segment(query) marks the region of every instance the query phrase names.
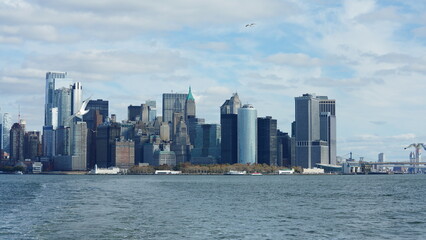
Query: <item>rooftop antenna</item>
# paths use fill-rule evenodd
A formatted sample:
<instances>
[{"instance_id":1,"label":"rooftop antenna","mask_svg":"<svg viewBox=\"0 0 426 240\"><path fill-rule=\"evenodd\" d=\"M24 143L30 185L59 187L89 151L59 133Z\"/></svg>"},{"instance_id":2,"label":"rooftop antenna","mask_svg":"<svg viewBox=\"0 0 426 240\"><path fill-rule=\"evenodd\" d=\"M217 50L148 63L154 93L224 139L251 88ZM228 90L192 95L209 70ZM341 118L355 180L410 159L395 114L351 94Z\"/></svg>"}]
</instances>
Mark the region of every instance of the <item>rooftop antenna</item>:
<instances>
[{"instance_id":1,"label":"rooftop antenna","mask_svg":"<svg viewBox=\"0 0 426 240\"><path fill-rule=\"evenodd\" d=\"M20 112L20 104L18 104L18 121L19 123L21 119Z\"/></svg>"}]
</instances>

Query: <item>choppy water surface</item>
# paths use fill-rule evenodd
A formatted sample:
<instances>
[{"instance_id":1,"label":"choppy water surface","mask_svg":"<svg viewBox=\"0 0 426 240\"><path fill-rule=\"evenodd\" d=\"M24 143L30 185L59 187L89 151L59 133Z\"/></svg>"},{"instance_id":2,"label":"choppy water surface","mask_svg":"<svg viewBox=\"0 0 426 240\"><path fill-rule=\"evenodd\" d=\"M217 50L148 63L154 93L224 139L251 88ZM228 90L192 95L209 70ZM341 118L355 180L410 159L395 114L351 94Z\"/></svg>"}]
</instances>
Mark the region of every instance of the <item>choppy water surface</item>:
<instances>
[{"instance_id":1,"label":"choppy water surface","mask_svg":"<svg viewBox=\"0 0 426 240\"><path fill-rule=\"evenodd\" d=\"M114 176L8 175L0 175L0 239L426 239L426 175L346 176L333 175L315 176Z\"/></svg>"}]
</instances>

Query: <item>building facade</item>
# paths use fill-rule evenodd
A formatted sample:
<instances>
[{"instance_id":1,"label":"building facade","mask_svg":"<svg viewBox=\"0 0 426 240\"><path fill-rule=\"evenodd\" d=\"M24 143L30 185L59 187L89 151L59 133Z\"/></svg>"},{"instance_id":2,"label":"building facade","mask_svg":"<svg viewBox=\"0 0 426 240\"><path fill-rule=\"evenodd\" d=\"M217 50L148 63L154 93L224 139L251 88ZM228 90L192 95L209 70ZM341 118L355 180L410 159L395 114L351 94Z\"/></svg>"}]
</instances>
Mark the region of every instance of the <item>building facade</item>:
<instances>
[{"instance_id":1,"label":"building facade","mask_svg":"<svg viewBox=\"0 0 426 240\"><path fill-rule=\"evenodd\" d=\"M2 119L3 117L1 113L0 114L0 151L1 151L5 150L3 148L3 123ZM1 155L0 158L1 160Z\"/></svg>"},{"instance_id":2,"label":"building facade","mask_svg":"<svg viewBox=\"0 0 426 240\"><path fill-rule=\"evenodd\" d=\"M312 168L316 167L316 164L336 164L336 131L335 108L335 100L330 100L325 96L317 96L314 94L304 94L301 96L295 98L295 114L296 118L295 125L296 157L295 162L295 166L300 166L304 168Z\"/></svg>"},{"instance_id":3,"label":"building facade","mask_svg":"<svg viewBox=\"0 0 426 240\"><path fill-rule=\"evenodd\" d=\"M135 106L132 105L128 106L128 121L137 121L141 120L142 109L140 105L138 106L139 105Z\"/></svg>"},{"instance_id":4,"label":"building facade","mask_svg":"<svg viewBox=\"0 0 426 240\"><path fill-rule=\"evenodd\" d=\"M69 127L62 126L57 128L54 132L55 142L54 147L55 145L55 154L53 155L61 155L63 156L70 155L71 151L70 146L71 134L70 127Z\"/></svg>"},{"instance_id":5,"label":"building facade","mask_svg":"<svg viewBox=\"0 0 426 240\"><path fill-rule=\"evenodd\" d=\"M37 158L41 156L41 150L40 152L41 147L40 136L40 132L38 131L29 131L25 133L24 144L24 155L25 159L30 159L34 161L38 159Z\"/></svg>"},{"instance_id":6,"label":"building facade","mask_svg":"<svg viewBox=\"0 0 426 240\"><path fill-rule=\"evenodd\" d=\"M258 129L257 133L258 139L258 159L257 163L262 164L267 164L273 166L278 166L278 158L277 153L278 155L277 144L277 120L269 116L263 118L258 118L257 121Z\"/></svg>"},{"instance_id":7,"label":"building facade","mask_svg":"<svg viewBox=\"0 0 426 240\"><path fill-rule=\"evenodd\" d=\"M335 165L337 164L337 143L336 139L337 137L336 128L337 130L336 123L336 102L334 99L330 99L326 96L320 96L319 99L320 99L319 103L320 109L320 136L321 140L326 141L328 146L328 164Z\"/></svg>"},{"instance_id":8,"label":"building facade","mask_svg":"<svg viewBox=\"0 0 426 240\"><path fill-rule=\"evenodd\" d=\"M83 116L83 122L84 120L87 124L87 128L89 129L96 130L96 127L105 122L107 119L109 115L109 102L106 100L100 99L96 99L98 100L90 100L86 106L86 110L89 110L89 112Z\"/></svg>"},{"instance_id":9,"label":"building facade","mask_svg":"<svg viewBox=\"0 0 426 240\"><path fill-rule=\"evenodd\" d=\"M83 121L86 122L87 128L88 129L87 136L87 169L93 169L95 165L96 161L96 139L97 127L103 123L108 119L109 113L109 102L106 100L98 99L96 100L90 100L87 105L85 109L90 111L83 116Z\"/></svg>"},{"instance_id":10,"label":"building facade","mask_svg":"<svg viewBox=\"0 0 426 240\"><path fill-rule=\"evenodd\" d=\"M80 121L79 121L74 124L73 124L71 128L72 134L71 142L70 146L71 154L73 157L72 170L86 170L87 168L87 126L86 122Z\"/></svg>"},{"instance_id":11,"label":"building facade","mask_svg":"<svg viewBox=\"0 0 426 240\"><path fill-rule=\"evenodd\" d=\"M66 72L48 72L46 75L45 98L45 123L43 127L43 153L44 159L51 159L58 154L61 156L70 156L73 142L73 139L77 137L73 135L72 128L77 124L78 116L72 115L79 111L82 105L82 84L78 82L73 83L72 79L68 78ZM71 130L66 129L71 127ZM75 162L71 161L72 165Z\"/></svg>"},{"instance_id":12,"label":"building facade","mask_svg":"<svg viewBox=\"0 0 426 240\"><path fill-rule=\"evenodd\" d=\"M173 114L178 112L184 114L185 112L185 105L187 97L188 94L176 93L163 93L162 100L162 106L163 104L162 112L163 122L172 122L173 120Z\"/></svg>"},{"instance_id":13,"label":"building facade","mask_svg":"<svg viewBox=\"0 0 426 240\"><path fill-rule=\"evenodd\" d=\"M199 124L196 129L197 135L196 133L195 145L191 152L191 159L198 158L208 158L206 157L213 158L217 162L220 158L221 150L220 152L221 142L221 126L217 124Z\"/></svg>"},{"instance_id":14,"label":"building facade","mask_svg":"<svg viewBox=\"0 0 426 240\"><path fill-rule=\"evenodd\" d=\"M189 91L187 95L187 97L185 103L185 120L186 122L188 118L195 118L196 116L196 109L195 100L192 94L191 87L189 87Z\"/></svg>"},{"instance_id":15,"label":"building facade","mask_svg":"<svg viewBox=\"0 0 426 240\"><path fill-rule=\"evenodd\" d=\"M19 123L15 123L11 126L13 127L10 129L10 160L13 161L24 161L24 140L25 130L23 126Z\"/></svg>"},{"instance_id":16,"label":"building facade","mask_svg":"<svg viewBox=\"0 0 426 240\"><path fill-rule=\"evenodd\" d=\"M133 141L129 140L120 139L115 141L112 147L113 163L114 161L113 165L117 167L122 168L128 169L135 165L135 144Z\"/></svg>"},{"instance_id":17,"label":"building facade","mask_svg":"<svg viewBox=\"0 0 426 240\"><path fill-rule=\"evenodd\" d=\"M314 168L316 163L321 163L321 159L320 156L314 156L312 152L312 145L313 141L320 139L320 120L319 99L317 99L315 95L308 94L304 94L303 96L295 98L295 117L296 127L295 131L296 139L296 155L295 166L300 166L304 168Z\"/></svg>"},{"instance_id":18,"label":"building facade","mask_svg":"<svg viewBox=\"0 0 426 240\"><path fill-rule=\"evenodd\" d=\"M154 122L156 118L157 114L156 101L154 100L146 100L146 103L145 104L149 107L149 111L148 118L149 122Z\"/></svg>"},{"instance_id":19,"label":"building facade","mask_svg":"<svg viewBox=\"0 0 426 240\"><path fill-rule=\"evenodd\" d=\"M3 124L2 123L3 129L3 150L8 153L10 153L10 132L12 125L12 118L10 114L8 113L4 113L2 118Z\"/></svg>"},{"instance_id":20,"label":"building facade","mask_svg":"<svg viewBox=\"0 0 426 240\"><path fill-rule=\"evenodd\" d=\"M112 149L113 145L117 139L120 139L121 132L121 128L119 123L113 122L112 123L108 123L98 126L96 137L96 163L98 167L105 168L114 166L114 162L113 158Z\"/></svg>"},{"instance_id":21,"label":"building facade","mask_svg":"<svg viewBox=\"0 0 426 240\"><path fill-rule=\"evenodd\" d=\"M187 126L184 120L183 116L182 116L176 126L176 132L173 139L171 146L171 150L175 153L176 157L176 164L177 164L190 161L190 155L191 147L188 133Z\"/></svg>"},{"instance_id":22,"label":"building facade","mask_svg":"<svg viewBox=\"0 0 426 240\"><path fill-rule=\"evenodd\" d=\"M55 106L54 101L55 103L55 90L60 88L69 86L71 84L71 80L67 77L67 73L65 72L47 72L46 75L45 96L45 122L44 126L52 126L52 116L51 111Z\"/></svg>"},{"instance_id":23,"label":"building facade","mask_svg":"<svg viewBox=\"0 0 426 240\"><path fill-rule=\"evenodd\" d=\"M257 158L257 114L257 110L253 106L249 104L245 104L243 107L238 109L238 163L245 164L256 164L258 159Z\"/></svg>"},{"instance_id":24,"label":"building facade","mask_svg":"<svg viewBox=\"0 0 426 240\"><path fill-rule=\"evenodd\" d=\"M294 144L293 143L294 138L291 138L288 133L282 132L279 129L277 132L277 161L277 165L280 166L292 167L292 162L294 162L294 156L295 154L293 148Z\"/></svg>"},{"instance_id":25,"label":"building facade","mask_svg":"<svg viewBox=\"0 0 426 240\"><path fill-rule=\"evenodd\" d=\"M221 116L220 114L221 134L221 158L219 163L224 164L234 164L238 162L238 110L241 106L241 102L237 93L234 93L232 97L224 102L220 108Z\"/></svg>"}]
</instances>

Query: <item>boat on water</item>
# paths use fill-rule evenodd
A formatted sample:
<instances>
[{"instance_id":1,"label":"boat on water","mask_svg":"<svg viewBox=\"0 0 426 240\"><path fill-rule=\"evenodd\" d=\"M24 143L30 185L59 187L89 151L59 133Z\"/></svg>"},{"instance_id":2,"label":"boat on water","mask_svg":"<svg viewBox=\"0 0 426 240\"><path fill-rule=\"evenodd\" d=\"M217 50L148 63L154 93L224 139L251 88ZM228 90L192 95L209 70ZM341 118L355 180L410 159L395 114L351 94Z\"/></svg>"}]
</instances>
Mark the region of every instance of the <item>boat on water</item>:
<instances>
[{"instance_id":1,"label":"boat on water","mask_svg":"<svg viewBox=\"0 0 426 240\"><path fill-rule=\"evenodd\" d=\"M95 168L91 170L88 174L94 174L98 175L99 174L114 175L119 174L120 170L121 169L116 167L102 168L98 168L96 164L95 167Z\"/></svg>"},{"instance_id":2,"label":"boat on water","mask_svg":"<svg viewBox=\"0 0 426 240\"><path fill-rule=\"evenodd\" d=\"M175 175L182 174L182 171L178 171L166 170L156 170L155 173L155 175Z\"/></svg>"},{"instance_id":3,"label":"boat on water","mask_svg":"<svg viewBox=\"0 0 426 240\"><path fill-rule=\"evenodd\" d=\"M283 170L279 170L278 173L279 175L283 175L294 174L294 169L281 169Z\"/></svg>"},{"instance_id":4,"label":"boat on water","mask_svg":"<svg viewBox=\"0 0 426 240\"><path fill-rule=\"evenodd\" d=\"M251 176L261 176L264 174L257 172L253 172L255 173L251 173Z\"/></svg>"},{"instance_id":5,"label":"boat on water","mask_svg":"<svg viewBox=\"0 0 426 240\"><path fill-rule=\"evenodd\" d=\"M19 175L23 175L23 172L21 171L16 171L15 174Z\"/></svg>"},{"instance_id":6,"label":"boat on water","mask_svg":"<svg viewBox=\"0 0 426 240\"><path fill-rule=\"evenodd\" d=\"M245 175L248 173L245 171L237 171L231 170L227 172L226 171L225 175Z\"/></svg>"}]
</instances>

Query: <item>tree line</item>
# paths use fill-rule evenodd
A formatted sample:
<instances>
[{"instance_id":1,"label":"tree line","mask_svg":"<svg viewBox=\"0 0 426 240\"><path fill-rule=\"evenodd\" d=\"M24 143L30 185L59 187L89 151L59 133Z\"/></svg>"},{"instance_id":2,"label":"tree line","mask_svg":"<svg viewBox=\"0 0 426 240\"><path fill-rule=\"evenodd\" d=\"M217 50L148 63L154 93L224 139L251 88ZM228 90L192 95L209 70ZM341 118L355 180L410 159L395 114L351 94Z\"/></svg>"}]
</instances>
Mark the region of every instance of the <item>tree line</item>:
<instances>
[{"instance_id":1,"label":"tree line","mask_svg":"<svg viewBox=\"0 0 426 240\"><path fill-rule=\"evenodd\" d=\"M134 166L129 169L127 173L130 174L154 174L156 170L169 170L182 171L183 174L224 174L230 171L245 171L248 173L253 173L258 172L264 174L276 174L280 169L284 169L286 167L276 166L271 166L267 164L231 164L222 164L200 165L195 165L188 162L184 162L174 166L163 165L159 166ZM299 168L294 171L298 172Z\"/></svg>"}]
</instances>

